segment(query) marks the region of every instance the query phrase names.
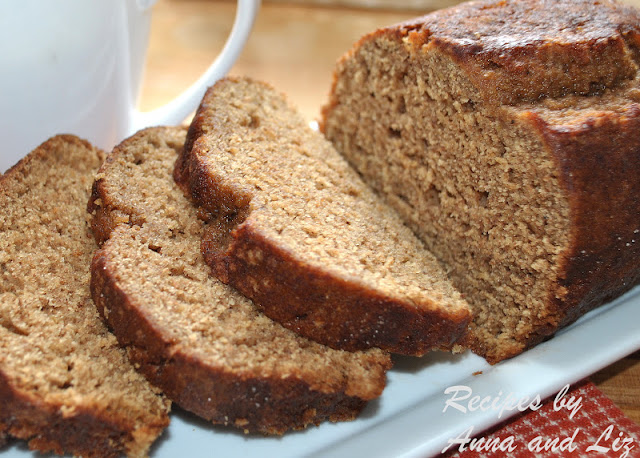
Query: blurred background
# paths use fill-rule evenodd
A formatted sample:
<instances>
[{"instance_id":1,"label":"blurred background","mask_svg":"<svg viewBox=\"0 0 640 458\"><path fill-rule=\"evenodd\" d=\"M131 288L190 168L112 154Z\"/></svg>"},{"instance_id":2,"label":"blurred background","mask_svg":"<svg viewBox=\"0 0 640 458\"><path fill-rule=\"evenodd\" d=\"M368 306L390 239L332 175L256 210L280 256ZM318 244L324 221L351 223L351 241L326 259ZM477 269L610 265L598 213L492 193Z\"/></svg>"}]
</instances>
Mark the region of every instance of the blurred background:
<instances>
[{"instance_id":1,"label":"blurred background","mask_svg":"<svg viewBox=\"0 0 640 458\"><path fill-rule=\"evenodd\" d=\"M325 100L331 83L332 72L335 61L363 35L380 27L393 24L458 2L454 0L264 0L251 36L241 56L230 73L236 75L248 75L268 82L287 94L309 120L316 119ZM159 106L175 96L205 70L222 46L230 30L235 11L235 1L223 0L161 0L154 6L148 61L140 107L145 110ZM626 2L640 6L640 0L626 0Z\"/></svg>"},{"instance_id":2,"label":"blurred background","mask_svg":"<svg viewBox=\"0 0 640 458\"><path fill-rule=\"evenodd\" d=\"M375 29L426 13L434 9L455 4L453 0L263 0L263 4L247 46L231 73L235 75L248 75L268 82L287 94L309 120L316 118L329 90L334 63L360 36ZM147 110L159 106L176 95L206 69L212 59L222 47L231 27L235 11L235 1L223 0L159 0L154 7L148 60L140 108Z\"/></svg>"}]
</instances>

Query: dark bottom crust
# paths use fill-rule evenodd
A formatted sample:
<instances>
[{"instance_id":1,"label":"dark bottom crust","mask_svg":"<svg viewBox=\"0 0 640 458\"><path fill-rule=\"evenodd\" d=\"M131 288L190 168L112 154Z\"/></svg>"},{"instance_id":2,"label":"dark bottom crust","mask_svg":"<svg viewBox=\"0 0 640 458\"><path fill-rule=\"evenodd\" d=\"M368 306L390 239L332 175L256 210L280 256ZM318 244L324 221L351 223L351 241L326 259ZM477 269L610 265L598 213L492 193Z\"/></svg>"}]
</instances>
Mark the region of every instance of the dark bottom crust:
<instances>
[{"instance_id":1,"label":"dark bottom crust","mask_svg":"<svg viewBox=\"0 0 640 458\"><path fill-rule=\"evenodd\" d=\"M109 271L107 260L102 249L97 251L92 264L91 292L100 314L123 346L127 347L130 359L139 365L139 370L154 384L164 391L167 396L183 408L213 423L237 426L247 432L257 432L265 434L280 434L292 429L301 429L311 424L317 424L325 420L337 421L354 419L366 404L364 400L341 393L325 393L311 389L308 384L293 377L285 379L257 378L249 374L230 373L203 363L192 356L179 351L172 351L171 345L130 302L125 292L120 289Z\"/></svg>"},{"instance_id":2,"label":"dark bottom crust","mask_svg":"<svg viewBox=\"0 0 640 458\"><path fill-rule=\"evenodd\" d=\"M326 394L312 391L308 386L299 380L247 379L219 372L190 360L188 356L176 353L172 359L160 365L148 360L148 353L136 347L132 354L133 359L140 362L140 369L150 381L163 389L166 395L183 408L215 424L229 425L241 428L245 433L282 434L289 430L303 429L310 425L317 425L324 421L340 421L353 420L367 403L363 400L340 393Z\"/></svg>"},{"instance_id":3,"label":"dark bottom crust","mask_svg":"<svg viewBox=\"0 0 640 458\"><path fill-rule=\"evenodd\" d=\"M338 350L357 351L378 348L389 352L415 356L421 356L436 348L450 349L465 331L472 317L468 310L449 311L435 304L428 307L418 307L408 298L400 298L383 294L362 283L314 266L296 257L262 232L261 226L252 224L249 207L233 203L236 212L217 212L216 221L210 220L202 238L201 251L214 276L223 282L232 286L255 303L265 315L301 336ZM218 203L226 208L224 193L218 190L204 167L191 153L193 144L200 134L201 122L193 122L190 127L184 149L177 159L173 173L174 181L193 202L203 209L212 209L211 194L222 200Z\"/></svg>"},{"instance_id":4,"label":"dark bottom crust","mask_svg":"<svg viewBox=\"0 0 640 458\"><path fill-rule=\"evenodd\" d=\"M206 263L211 266L216 276L253 300L266 315L300 335L333 348L350 351L366 350L375 347L395 353L420 356L436 348L451 348L456 339L464 332L471 317L467 310L451 313L441 309L427 310L417 308L408 301L380 295L357 283L336 278L332 275L297 260L250 224L245 222L232 231L233 240L223 253L219 252L216 243L211 241L215 237L215 230L206 230L201 249ZM263 278L272 279L268 287L264 287Z\"/></svg>"},{"instance_id":5,"label":"dark bottom crust","mask_svg":"<svg viewBox=\"0 0 640 458\"><path fill-rule=\"evenodd\" d=\"M22 395L12 388L7 377L0 371L0 447L6 434L19 439L27 440L30 449L45 452L53 452L57 454L69 453L86 457L118 457L126 453L126 444L132 442L132 431L125 431L112 422L106 421L87 411L79 411L68 417L62 415L58 406L46 405Z\"/></svg>"}]
</instances>

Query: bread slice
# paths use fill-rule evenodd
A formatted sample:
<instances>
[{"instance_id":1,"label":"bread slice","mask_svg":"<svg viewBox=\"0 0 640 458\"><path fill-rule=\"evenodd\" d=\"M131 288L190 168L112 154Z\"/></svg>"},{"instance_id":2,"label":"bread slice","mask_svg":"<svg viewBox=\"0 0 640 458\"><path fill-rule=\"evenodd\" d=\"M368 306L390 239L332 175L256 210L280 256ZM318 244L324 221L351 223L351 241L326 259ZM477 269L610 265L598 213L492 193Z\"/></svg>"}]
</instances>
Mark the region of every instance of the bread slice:
<instances>
[{"instance_id":1,"label":"bread slice","mask_svg":"<svg viewBox=\"0 0 640 458\"><path fill-rule=\"evenodd\" d=\"M390 361L388 355L379 350L355 353L333 350L300 337L264 316L249 300L211 276L199 250L203 224L196 209L175 184L172 177L173 166L184 143L186 128L168 128L145 129L116 147L101 169L94 187L90 208L94 215L92 226L98 240L103 243L93 260L91 289L96 304L122 344L129 348L141 371L179 405L214 423L236 426L248 432L277 434L325 421L352 420L368 401L381 395Z\"/></svg>"},{"instance_id":2,"label":"bread slice","mask_svg":"<svg viewBox=\"0 0 640 458\"><path fill-rule=\"evenodd\" d=\"M6 434L29 441L30 449L87 456L145 456L150 445L169 423L168 414L170 403L135 370L113 336L103 324L91 300L89 289L89 265L96 246L88 230L86 207L93 177L103 158L103 153L76 137L58 136L47 141L0 177L0 438Z\"/></svg>"},{"instance_id":3,"label":"bread slice","mask_svg":"<svg viewBox=\"0 0 640 458\"><path fill-rule=\"evenodd\" d=\"M319 133L312 130L285 98L266 84L245 79L224 79L207 92L191 126L183 155L176 167L175 178L201 207L208 210L210 222L203 241L205 260L212 266L214 274L254 300L267 315L300 334L332 347L352 350L376 347L399 353L420 355L435 347L448 348L464 330L470 318L467 304L449 282L435 259L388 206L384 205Z\"/></svg>"},{"instance_id":4,"label":"bread slice","mask_svg":"<svg viewBox=\"0 0 640 458\"><path fill-rule=\"evenodd\" d=\"M636 9L611 1L562 0L550 2L539 0L488 1L467 3L377 31L362 38L337 64L333 86L321 126L327 137L374 188L379 191L447 267L453 281L469 301L475 317L464 343L493 363L514 355L541 341L588 310L628 290L640 280L640 73L640 15Z\"/></svg>"}]
</instances>

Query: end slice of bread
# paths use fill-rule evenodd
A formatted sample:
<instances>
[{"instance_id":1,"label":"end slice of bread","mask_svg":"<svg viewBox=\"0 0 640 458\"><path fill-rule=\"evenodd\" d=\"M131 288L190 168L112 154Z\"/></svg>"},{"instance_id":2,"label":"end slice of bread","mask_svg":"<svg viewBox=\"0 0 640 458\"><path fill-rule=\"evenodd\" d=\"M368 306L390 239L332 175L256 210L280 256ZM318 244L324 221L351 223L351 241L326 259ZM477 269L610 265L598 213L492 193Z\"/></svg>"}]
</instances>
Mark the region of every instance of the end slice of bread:
<instances>
[{"instance_id":1,"label":"end slice of bread","mask_svg":"<svg viewBox=\"0 0 640 458\"><path fill-rule=\"evenodd\" d=\"M89 265L96 246L89 233L86 215L86 204L94 175L103 159L103 153L75 136L57 136L44 143L0 178L0 438L6 434L29 441L30 448L44 452L67 453L86 456L145 456L151 444L169 423L168 414L170 403L135 370L116 340L103 324L91 300L89 289Z\"/></svg>"},{"instance_id":2,"label":"end slice of bread","mask_svg":"<svg viewBox=\"0 0 640 458\"><path fill-rule=\"evenodd\" d=\"M420 355L435 347L449 348L465 329L470 317L469 306L449 281L437 261L391 209L382 202L321 134L312 130L284 96L265 84L247 79L229 78L220 81L207 92L192 123L185 148L174 174L176 180L206 212L210 223L203 239L203 252L215 275L255 301L267 315L304 336L333 347L352 350L376 347L399 353Z\"/></svg>"},{"instance_id":3,"label":"end slice of bread","mask_svg":"<svg viewBox=\"0 0 640 458\"><path fill-rule=\"evenodd\" d=\"M180 406L214 423L236 426L248 432L276 434L328 420L352 420L368 401L381 394L390 360L388 354L378 350L354 353L334 350L298 336L265 316L245 297L209 275L210 270L200 255L200 241L204 225L197 210L174 183L171 172L185 139L186 130L179 128L154 128L140 132L117 147L104 164L94 186L90 209L94 214L92 226L97 239L104 243L93 259L91 284L94 301L121 343L129 348L142 372Z\"/></svg>"}]
</instances>

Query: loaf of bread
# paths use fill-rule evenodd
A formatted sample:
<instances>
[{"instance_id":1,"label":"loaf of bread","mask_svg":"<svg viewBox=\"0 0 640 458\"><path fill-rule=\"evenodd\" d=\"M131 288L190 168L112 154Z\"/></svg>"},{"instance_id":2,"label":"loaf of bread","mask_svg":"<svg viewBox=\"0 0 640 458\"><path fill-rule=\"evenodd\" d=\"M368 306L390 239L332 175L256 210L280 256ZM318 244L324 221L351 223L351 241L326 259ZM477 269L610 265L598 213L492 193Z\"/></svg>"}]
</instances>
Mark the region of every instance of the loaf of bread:
<instances>
[{"instance_id":1,"label":"loaf of bread","mask_svg":"<svg viewBox=\"0 0 640 458\"><path fill-rule=\"evenodd\" d=\"M447 268L453 281L469 302L475 316L468 334L461 342L493 363L514 355L547 337L588 310L623 293L640 279L640 16L637 10L612 1L572 0L491 0L467 3L371 33L360 40L338 63L329 100L323 111L321 129L366 181L381 193Z\"/></svg>"},{"instance_id":2,"label":"loaf of bread","mask_svg":"<svg viewBox=\"0 0 640 458\"><path fill-rule=\"evenodd\" d=\"M35 450L86 456L145 456L151 444L169 423L168 414L170 403L135 370L113 336L102 323L89 294L89 265L96 246L89 231L86 215L86 205L94 175L103 159L103 153L76 137L58 136L49 140L0 177L0 439L8 435L29 441L29 447Z\"/></svg>"},{"instance_id":3,"label":"loaf of bread","mask_svg":"<svg viewBox=\"0 0 640 458\"><path fill-rule=\"evenodd\" d=\"M300 334L335 348L353 350L374 347L405 354L421 354L435 347L449 348L465 328L470 316L467 304L453 287L435 259L389 207L382 202L318 132L312 130L284 96L265 84L247 79L224 79L207 92L190 128L184 151L175 173L176 180L209 214L209 225L203 240L204 255L216 276L255 301L267 315Z\"/></svg>"},{"instance_id":4,"label":"loaf of bread","mask_svg":"<svg viewBox=\"0 0 640 458\"><path fill-rule=\"evenodd\" d=\"M260 313L249 300L211 276L200 254L201 234L204 226L197 210L174 183L172 173L175 161L184 143L186 128L155 128L142 131L116 147L100 170L89 207L94 214L92 228L101 246L92 263L91 291L99 310L143 373L180 406L214 423L236 426L247 432L277 434L325 421L352 420L368 401L381 395L390 361L388 355L377 349L354 353L334 350L298 336Z\"/></svg>"}]
</instances>

